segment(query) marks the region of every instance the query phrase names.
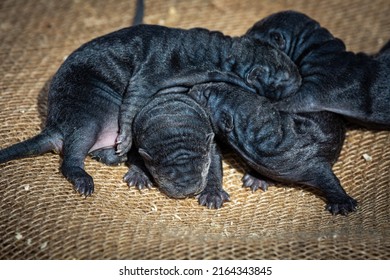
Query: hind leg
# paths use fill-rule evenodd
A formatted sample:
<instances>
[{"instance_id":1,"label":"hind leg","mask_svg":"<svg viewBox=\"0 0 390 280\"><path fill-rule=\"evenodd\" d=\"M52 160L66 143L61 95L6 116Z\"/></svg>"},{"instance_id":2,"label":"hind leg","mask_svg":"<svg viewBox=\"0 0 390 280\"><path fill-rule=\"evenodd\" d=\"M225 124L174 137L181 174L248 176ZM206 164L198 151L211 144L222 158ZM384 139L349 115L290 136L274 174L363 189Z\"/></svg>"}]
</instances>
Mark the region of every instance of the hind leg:
<instances>
[{"instance_id":1,"label":"hind leg","mask_svg":"<svg viewBox=\"0 0 390 280\"><path fill-rule=\"evenodd\" d=\"M333 172L330 165L324 164L325 165L318 166L318 165L305 172L304 178L308 178L308 180L304 180L302 183L312 186L319 189L325 197L327 202L326 210L330 211L333 215L341 214L342 215L346 215L350 212L355 211L357 206L357 201L348 195L342 187L339 180Z\"/></svg>"},{"instance_id":2,"label":"hind leg","mask_svg":"<svg viewBox=\"0 0 390 280\"><path fill-rule=\"evenodd\" d=\"M274 182L268 179L264 179L261 175L256 172L252 170L246 173L242 178L243 186L249 188L254 192L258 190L259 189L263 190L264 192L267 191L269 186L275 184Z\"/></svg>"},{"instance_id":3,"label":"hind leg","mask_svg":"<svg viewBox=\"0 0 390 280\"><path fill-rule=\"evenodd\" d=\"M72 134L64 139L63 154L63 161L61 167L61 171L64 176L73 184L75 189L82 195L89 196L93 193L94 189L94 185L92 177L84 170L84 161L91 147L92 147L96 140L97 131L92 128L88 130L83 126L82 132L78 131Z\"/></svg>"},{"instance_id":4,"label":"hind leg","mask_svg":"<svg viewBox=\"0 0 390 280\"><path fill-rule=\"evenodd\" d=\"M104 148L92 151L89 154L92 158L107 165L113 166L114 165L118 165L122 163L127 161L127 156L126 154L121 156L117 154L115 148L113 147L111 148Z\"/></svg>"},{"instance_id":5,"label":"hind leg","mask_svg":"<svg viewBox=\"0 0 390 280\"><path fill-rule=\"evenodd\" d=\"M319 163L315 164L308 164L306 169L292 171L293 176L283 177L278 180L291 183L297 183L313 187L321 191L327 202L326 209L334 215L340 214L342 215L346 215L350 212L355 211L357 206L357 201L348 195L342 187L339 180L333 172L329 163ZM264 190L264 183L263 179L257 177L254 172L249 175L245 175L243 179L245 185L249 187L257 189L260 188Z\"/></svg>"}]
</instances>

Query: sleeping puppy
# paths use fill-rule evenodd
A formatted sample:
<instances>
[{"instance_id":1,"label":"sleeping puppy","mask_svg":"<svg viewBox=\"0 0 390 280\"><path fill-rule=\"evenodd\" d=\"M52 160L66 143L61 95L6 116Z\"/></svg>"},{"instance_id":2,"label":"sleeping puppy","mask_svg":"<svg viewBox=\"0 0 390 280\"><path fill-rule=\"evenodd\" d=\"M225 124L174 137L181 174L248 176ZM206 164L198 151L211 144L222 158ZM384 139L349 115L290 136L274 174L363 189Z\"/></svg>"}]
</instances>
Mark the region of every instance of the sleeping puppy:
<instances>
[{"instance_id":1,"label":"sleeping puppy","mask_svg":"<svg viewBox=\"0 0 390 280\"><path fill-rule=\"evenodd\" d=\"M128 29L124 29L105 36L103 41L95 40L96 44L104 48L107 41L115 41L121 53L114 58L118 61L114 65L121 65L120 74L125 74L124 80L118 84L125 86L120 90L124 98L119 117L119 134L116 141L118 154L122 155L130 150L132 138L131 131L131 124L137 111L147 102L151 94L162 90L180 86L189 88L195 84L213 81L219 81L235 84L254 92L273 91L271 92L289 94L296 91L300 84L301 78L295 65L281 52L277 51L269 45L247 37L233 38L226 36L221 33L199 28L187 30L177 29L160 26L140 25ZM98 59L104 59L101 52L96 53L88 46L84 55ZM112 80L107 80L106 73L98 73L99 79L109 84ZM82 68L90 65L86 64Z\"/></svg>"},{"instance_id":2,"label":"sleeping puppy","mask_svg":"<svg viewBox=\"0 0 390 280\"><path fill-rule=\"evenodd\" d=\"M140 189L150 186L152 179L160 189L171 198L182 198L199 195L199 203L210 208L220 208L223 202L229 200L229 196L222 188L222 168L221 155L214 141L214 135L211 122L204 109L186 94L177 93L157 94L135 117L133 127L134 143L145 164L139 161L136 154L130 155L130 169L124 178L130 185L134 185Z\"/></svg>"},{"instance_id":3,"label":"sleeping puppy","mask_svg":"<svg viewBox=\"0 0 390 280\"><path fill-rule=\"evenodd\" d=\"M0 151L0 163L23 157L41 154L53 150L63 154L61 172L74 186L79 193L87 196L92 194L94 190L93 178L84 170L84 159L90 153L97 158L105 158L108 164L126 160L126 154L130 150L132 139L132 123L136 114L150 99L158 91L173 87L190 87L194 84L211 81L222 81L238 85L252 92L272 91L288 94L299 87L301 79L296 66L284 53L268 44L259 42L251 37L231 38L220 33L198 28L187 30L150 25L139 25L122 29L95 39L85 44L71 54L64 62L51 81L48 97L48 112L46 125L42 132L34 137ZM114 155L112 147L117 146L118 156Z\"/></svg>"},{"instance_id":4,"label":"sleeping puppy","mask_svg":"<svg viewBox=\"0 0 390 280\"><path fill-rule=\"evenodd\" d=\"M338 179L332 171L332 166L338 157L344 140L345 134L344 124L337 115L325 112L302 114L279 112L267 98L241 89L241 88L223 83L212 83L194 86L189 94L202 106L208 110L217 137L228 144L252 168L261 175L276 181L288 183L297 183L314 187L322 192L327 202L326 209L332 213L345 215L356 209L357 201L346 194ZM244 178L245 185L250 187L254 190L261 188L265 190L267 185L260 179L247 174Z\"/></svg>"},{"instance_id":5,"label":"sleeping puppy","mask_svg":"<svg viewBox=\"0 0 390 280\"><path fill-rule=\"evenodd\" d=\"M273 96L281 100L274 105L280 110L291 112L307 112L330 111L347 117L352 121L376 129L390 129L390 63L388 46L383 49L380 54L374 57L361 53L347 52L344 44L340 39L336 38L326 29L320 26L318 22L301 13L293 11L286 11L273 14L258 22L246 32L246 36L265 41L285 52L298 66L302 79L302 85L296 94Z\"/></svg>"}]
</instances>

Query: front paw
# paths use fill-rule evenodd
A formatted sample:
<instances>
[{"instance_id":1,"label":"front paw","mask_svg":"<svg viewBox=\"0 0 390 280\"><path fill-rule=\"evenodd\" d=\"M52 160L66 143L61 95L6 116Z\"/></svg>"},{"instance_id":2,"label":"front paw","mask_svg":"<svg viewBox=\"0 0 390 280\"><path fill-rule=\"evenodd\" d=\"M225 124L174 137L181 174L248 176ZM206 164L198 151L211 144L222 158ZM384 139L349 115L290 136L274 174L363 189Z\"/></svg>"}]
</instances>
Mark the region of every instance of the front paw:
<instances>
[{"instance_id":1,"label":"front paw","mask_svg":"<svg viewBox=\"0 0 390 280\"><path fill-rule=\"evenodd\" d=\"M127 161L127 154L120 156L117 154L114 148L103 148L94 151L90 153L90 156L94 159L107 165L112 166L118 165L122 163Z\"/></svg>"},{"instance_id":2,"label":"front paw","mask_svg":"<svg viewBox=\"0 0 390 280\"><path fill-rule=\"evenodd\" d=\"M93 178L87 173L86 173L84 169L78 166L71 166L64 164L63 164L61 168L61 170L63 174L72 184L75 190L82 195L86 196L90 196L94 191L94 185Z\"/></svg>"},{"instance_id":3,"label":"front paw","mask_svg":"<svg viewBox=\"0 0 390 280\"><path fill-rule=\"evenodd\" d=\"M91 196L94 190L94 183L92 177L86 174L84 175L79 177L72 180L74 185L75 190L82 195L87 196Z\"/></svg>"},{"instance_id":4,"label":"front paw","mask_svg":"<svg viewBox=\"0 0 390 280\"><path fill-rule=\"evenodd\" d=\"M357 201L354 199L348 196L346 199L340 202L328 202L328 204L326 206L326 210L328 210L332 215L336 215L338 214L346 216L347 215L351 212L356 211L357 207Z\"/></svg>"},{"instance_id":5,"label":"front paw","mask_svg":"<svg viewBox=\"0 0 390 280\"><path fill-rule=\"evenodd\" d=\"M204 189L206 190L202 191L198 197L198 201L200 205L205 206L210 209L214 208L215 209L221 208L224 202L230 201L230 197L228 193L222 189L216 189L210 190Z\"/></svg>"},{"instance_id":6,"label":"front paw","mask_svg":"<svg viewBox=\"0 0 390 280\"><path fill-rule=\"evenodd\" d=\"M135 187L139 190L141 190L146 188L150 188L154 185L153 184L148 175L140 169L133 167L131 167L124 177L124 180L127 184L130 187L134 186Z\"/></svg>"},{"instance_id":7,"label":"front paw","mask_svg":"<svg viewBox=\"0 0 390 280\"><path fill-rule=\"evenodd\" d=\"M247 174L244 175L242 179L243 185L245 187L249 187L252 191L253 192L257 191L258 189L262 189L263 191L267 191L268 189L269 183L264 180L259 179L247 173Z\"/></svg>"},{"instance_id":8,"label":"front paw","mask_svg":"<svg viewBox=\"0 0 390 280\"><path fill-rule=\"evenodd\" d=\"M120 132L120 133L117 138L116 143L116 154L120 157L121 157L128 153L131 148L132 144L132 137L131 133L127 133Z\"/></svg>"}]
</instances>

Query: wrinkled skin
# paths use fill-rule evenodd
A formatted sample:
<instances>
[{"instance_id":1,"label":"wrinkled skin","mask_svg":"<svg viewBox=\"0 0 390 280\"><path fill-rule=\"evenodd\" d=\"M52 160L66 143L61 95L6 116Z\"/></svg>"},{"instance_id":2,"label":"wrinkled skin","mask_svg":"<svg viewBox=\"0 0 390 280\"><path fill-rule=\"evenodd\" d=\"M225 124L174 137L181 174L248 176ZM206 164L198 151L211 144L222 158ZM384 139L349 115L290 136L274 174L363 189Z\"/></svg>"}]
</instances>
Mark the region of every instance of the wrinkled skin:
<instances>
[{"instance_id":1,"label":"wrinkled skin","mask_svg":"<svg viewBox=\"0 0 390 280\"><path fill-rule=\"evenodd\" d=\"M218 32L213 32L203 29L182 30L157 26L140 25L130 29L119 31L125 34L114 35L127 43L123 48L125 53L130 55L121 56L120 60L132 61L129 66L132 76L128 77L126 87L123 93L124 98L119 118L120 130L117 141L118 154L125 154L131 146L131 123L136 113L148 100L151 94L164 89L180 86L190 87L195 84L211 81L222 81L238 85L254 92L261 92L268 91L288 93L296 91L300 84L301 79L295 65L281 52L277 52L267 44L246 37L238 38L230 38ZM99 80L105 79L104 75Z\"/></svg>"},{"instance_id":2,"label":"wrinkled skin","mask_svg":"<svg viewBox=\"0 0 390 280\"><path fill-rule=\"evenodd\" d=\"M290 96L285 95L277 96L280 101L275 104L279 110L290 112L313 112L326 111L343 115L353 122L375 129L390 129L390 75L389 42L377 56L369 56L363 53L354 53L346 51L344 43L340 39L336 38L326 29L320 26L318 22L301 13L293 11L286 11L273 14L258 22L246 32L246 36L258 39L269 43L286 53L298 66L302 79L302 85L296 93Z\"/></svg>"},{"instance_id":3,"label":"wrinkled skin","mask_svg":"<svg viewBox=\"0 0 390 280\"><path fill-rule=\"evenodd\" d=\"M340 214L345 215L355 210L357 204L355 200L346 194L337 178L332 171L332 165L339 155L345 136L344 124L337 115L324 112L319 113L299 114L279 112L267 98L243 90L237 87L221 83L212 83L195 86L190 92L191 96L200 104L208 109L215 132L219 139L225 142L259 174L276 181L288 183L297 183L314 187L322 192L327 202L327 209L333 214ZM266 190L268 184L253 176L253 173L244 176L244 184L255 190L259 188Z\"/></svg>"},{"instance_id":4,"label":"wrinkled skin","mask_svg":"<svg viewBox=\"0 0 390 280\"><path fill-rule=\"evenodd\" d=\"M296 66L283 52L250 38L232 38L219 33L201 29L184 30L150 25L139 25L117 31L95 39L83 45L69 56L59 69L52 79L49 91L47 125L40 134L32 138L0 151L0 163L23 157L41 154L53 150L62 153L63 157L61 171L80 194L88 196L94 191L93 179L84 169L84 159L89 154L105 163L114 164L125 161L132 144L132 123L136 114L150 99L156 92L173 87L187 88L197 83L212 81L222 81L238 85L252 92L270 91L275 92L294 92L299 87L300 77ZM117 147L116 155L112 147Z\"/></svg>"},{"instance_id":5,"label":"wrinkled skin","mask_svg":"<svg viewBox=\"0 0 390 280\"><path fill-rule=\"evenodd\" d=\"M208 116L203 108L187 95L179 93L158 94L136 115L133 126L133 134L135 138L135 145L145 164L146 168L140 162L131 164L129 172L125 175L125 179L128 183L139 182L141 176L145 177L141 181L148 182L147 173L142 174L142 169L150 172L152 178L160 189L170 197L181 198L198 195L200 203L210 208L220 208L223 202L228 200L229 196L222 188L222 167L221 156L214 142L214 133ZM140 183L136 187L141 188L149 185Z\"/></svg>"}]
</instances>

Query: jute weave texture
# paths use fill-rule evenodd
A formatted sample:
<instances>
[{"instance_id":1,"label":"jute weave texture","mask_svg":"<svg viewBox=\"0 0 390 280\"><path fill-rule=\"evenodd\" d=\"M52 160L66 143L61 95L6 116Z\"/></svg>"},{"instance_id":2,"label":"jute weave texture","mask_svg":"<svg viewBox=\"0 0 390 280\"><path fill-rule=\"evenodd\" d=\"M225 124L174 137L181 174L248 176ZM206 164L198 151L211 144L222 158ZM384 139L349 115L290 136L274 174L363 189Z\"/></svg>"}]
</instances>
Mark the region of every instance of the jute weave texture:
<instances>
[{"instance_id":1,"label":"jute weave texture","mask_svg":"<svg viewBox=\"0 0 390 280\"><path fill-rule=\"evenodd\" d=\"M245 166L233 153L224 153L224 188L230 193L231 201L218 210L210 210L200 206L195 199L174 200L166 197L156 189L142 192L128 187L122 180L126 166L109 167L90 159L86 159L86 169L95 179L95 193L86 199L75 193L70 183L59 172L60 156L52 154L15 161L0 165L0 259L390 259L390 133L385 131L372 131L350 126L341 155L333 169L347 192L359 201L359 210L347 217L330 215L324 208L325 202L307 188L280 184L264 192L251 192L240 185ZM0 149L39 133L46 117L47 84L66 56L83 43L95 37L129 25L132 21L135 1L93 0L82 1L74 0L52 1L2 0L0 6ZM146 2L145 22L183 28L200 27L221 31L229 35L241 35L256 21L274 12L289 9L301 11L314 18L345 42L349 50L374 53L390 38L390 6L387 0L310 1L306 0L289 1L275 0L254 1L246 0L151 0Z\"/></svg>"}]
</instances>

